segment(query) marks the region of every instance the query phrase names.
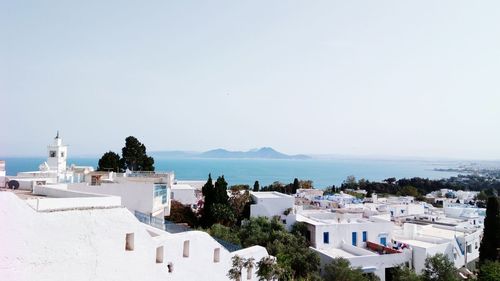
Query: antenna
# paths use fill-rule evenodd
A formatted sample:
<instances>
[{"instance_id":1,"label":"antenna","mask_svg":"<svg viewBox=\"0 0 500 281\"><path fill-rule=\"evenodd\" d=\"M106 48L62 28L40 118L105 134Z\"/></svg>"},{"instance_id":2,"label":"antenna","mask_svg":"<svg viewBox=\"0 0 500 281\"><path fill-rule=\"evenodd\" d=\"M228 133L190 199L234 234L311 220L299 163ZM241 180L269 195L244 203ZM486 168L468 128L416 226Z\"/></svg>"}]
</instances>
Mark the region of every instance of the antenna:
<instances>
[{"instance_id":1,"label":"antenna","mask_svg":"<svg viewBox=\"0 0 500 281\"><path fill-rule=\"evenodd\" d=\"M59 130L57 130L57 134L55 138L58 139L59 139Z\"/></svg>"}]
</instances>

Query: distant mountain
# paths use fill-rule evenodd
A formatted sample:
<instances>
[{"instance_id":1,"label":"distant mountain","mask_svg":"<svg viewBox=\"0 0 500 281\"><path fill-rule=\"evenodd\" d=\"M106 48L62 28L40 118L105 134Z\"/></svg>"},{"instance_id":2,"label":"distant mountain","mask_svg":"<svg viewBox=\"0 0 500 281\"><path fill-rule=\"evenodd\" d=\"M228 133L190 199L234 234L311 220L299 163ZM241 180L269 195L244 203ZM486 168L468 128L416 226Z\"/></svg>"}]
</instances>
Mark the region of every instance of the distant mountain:
<instances>
[{"instance_id":1,"label":"distant mountain","mask_svg":"<svg viewBox=\"0 0 500 281\"><path fill-rule=\"evenodd\" d=\"M258 159L309 159L312 157L305 155L288 155L277 151L272 148L268 147L264 147L259 149L254 149L247 151L231 151L224 149L215 149L200 153L193 152L175 151L161 151L151 152L151 156L162 158L172 157L189 158L235 158Z\"/></svg>"}]
</instances>

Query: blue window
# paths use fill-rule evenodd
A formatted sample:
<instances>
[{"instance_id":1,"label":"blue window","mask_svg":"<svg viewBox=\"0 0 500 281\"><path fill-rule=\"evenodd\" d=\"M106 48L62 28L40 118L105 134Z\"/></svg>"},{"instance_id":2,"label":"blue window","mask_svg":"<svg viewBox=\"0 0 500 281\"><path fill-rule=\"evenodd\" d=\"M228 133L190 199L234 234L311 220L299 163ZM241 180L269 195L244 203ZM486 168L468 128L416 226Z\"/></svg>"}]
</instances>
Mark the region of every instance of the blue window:
<instances>
[{"instance_id":1,"label":"blue window","mask_svg":"<svg viewBox=\"0 0 500 281\"><path fill-rule=\"evenodd\" d=\"M323 235L323 240L324 244L329 244L329 232L324 232Z\"/></svg>"},{"instance_id":2,"label":"blue window","mask_svg":"<svg viewBox=\"0 0 500 281\"><path fill-rule=\"evenodd\" d=\"M160 197L162 201L162 204L165 204L168 200L167 186L162 184L155 184L154 189L154 196L156 197Z\"/></svg>"},{"instance_id":3,"label":"blue window","mask_svg":"<svg viewBox=\"0 0 500 281\"><path fill-rule=\"evenodd\" d=\"M391 217L394 216L394 211L390 211Z\"/></svg>"},{"instance_id":4,"label":"blue window","mask_svg":"<svg viewBox=\"0 0 500 281\"><path fill-rule=\"evenodd\" d=\"M387 246L387 244L386 237L381 237L380 240L380 244L381 244L385 246Z\"/></svg>"},{"instance_id":5,"label":"blue window","mask_svg":"<svg viewBox=\"0 0 500 281\"><path fill-rule=\"evenodd\" d=\"M362 234L362 241L365 242L367 241L367 231L363 231Z\"/></svg>"},{"instance_id":6,"label":"blue window","mask_svg":"<svg viewBox=\"0 0 500 281\"><path fill-rule=\"evenodd\" d=\"M357 245L357 232L352 232L352 245L355 246Z\"/></svg>"}]
</instances>

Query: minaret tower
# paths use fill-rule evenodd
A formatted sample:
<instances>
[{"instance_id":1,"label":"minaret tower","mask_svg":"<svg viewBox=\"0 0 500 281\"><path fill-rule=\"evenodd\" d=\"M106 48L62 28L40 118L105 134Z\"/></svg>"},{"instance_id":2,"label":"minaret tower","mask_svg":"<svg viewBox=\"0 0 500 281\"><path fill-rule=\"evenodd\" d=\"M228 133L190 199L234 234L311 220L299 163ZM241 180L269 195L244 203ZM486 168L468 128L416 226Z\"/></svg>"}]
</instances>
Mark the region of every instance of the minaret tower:
<instances>
[{"instance_id":1,"label":"minaret tower","mask_svg":"<svg viewBox=\"0 0 500 281\"><path fill-rule=\"evenodd\" d=\"M50 169L50 170L57 171L58 174L66 171L67 150L67 146L62 144L62 140L59 136L59 131L57 131L57 134L54 140L53 144L48 146L48 156L47 163Z\"/></svg>"}]
</instances>

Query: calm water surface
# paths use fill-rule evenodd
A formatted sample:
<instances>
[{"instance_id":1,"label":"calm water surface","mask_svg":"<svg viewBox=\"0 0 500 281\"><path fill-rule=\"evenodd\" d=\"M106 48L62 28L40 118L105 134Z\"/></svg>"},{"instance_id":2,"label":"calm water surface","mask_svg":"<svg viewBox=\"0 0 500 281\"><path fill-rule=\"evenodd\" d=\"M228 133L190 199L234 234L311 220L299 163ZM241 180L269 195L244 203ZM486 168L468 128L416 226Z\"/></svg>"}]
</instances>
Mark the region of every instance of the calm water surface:
<instances>
[{"instance_id":1,"label":"calm water surface","mask_svg":"<svg viewBox=\"0 0 500 281\"><path fill-rule=\"evenodd\" d=\"M205 180L210 172L213 177L224 175L229 184L253 184L256 179L264 186L278 180L285 183L292 182L294 178L313 180L315 187L323 188L333 184L338 185L349 175L353 175L358 179L363 178L373 181L379 181L391 177L401 178L406 177L422 177L434 179L444 178L456 175L456 173L432 171L436 168L443 168L454 167L457 163L447 162L407 160L344 159L326 160L321 159L293 160L234 159L197 159L193 158L171 159L161 159L155 158L155 166L157 171L174 171L177 179L190 180ZM5 158L7 175L14 175L22 171L38 170L38 165L47 159L41 158ZM73 158L68 160L68 164L74 163L77 165L92 166L96 167L98 159L94 158Z\"/></svg>"}]
</instances>

